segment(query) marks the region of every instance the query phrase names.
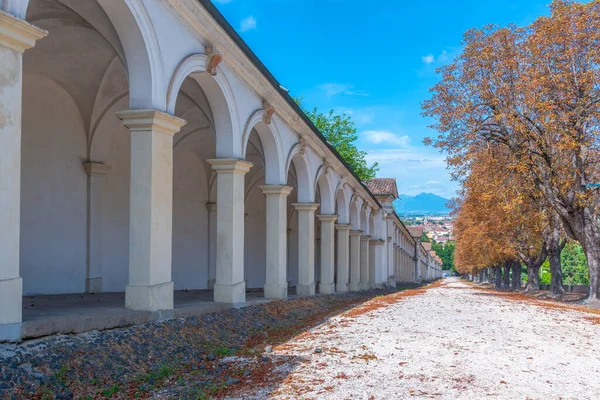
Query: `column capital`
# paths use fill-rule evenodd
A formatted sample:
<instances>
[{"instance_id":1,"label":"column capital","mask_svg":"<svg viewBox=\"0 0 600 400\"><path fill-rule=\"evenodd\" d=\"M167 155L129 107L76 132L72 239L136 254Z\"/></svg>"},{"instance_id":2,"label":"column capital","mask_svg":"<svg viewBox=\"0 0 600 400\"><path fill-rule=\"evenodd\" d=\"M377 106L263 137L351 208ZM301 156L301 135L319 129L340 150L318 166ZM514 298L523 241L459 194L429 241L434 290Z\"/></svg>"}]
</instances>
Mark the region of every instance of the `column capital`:
<instances>
[{"instance_id":1,"label":"column capital","mask_svg":"<svg viewBox=\"0 0 600 400\"><path fill-rule=\"evenodd\" d=\"M336 224L335 226L337 230L342 231L350 231L350 230L352 227L352 225L348 224Z\"/></svg>"},{"instance_id":2,"label":"column capital","mask_svg":"<svg viewBox=\"0 0 600 400\"><path fill-rule=\"evenodd\" d=\"M116 113L117 116L129 130L133 132L140 131L151 131L173 136L188 122L182 119L161 111L153 109L128 109Z\"/></svg>"},{"instance_id":3,"label":"column capital","mask_svg":"<svg viewBox=\"0 0 600 400\"><path fill-rule=\"evenodd\" d=\"M244 160L239 159L227 158L220 158L216 159L208 159L207 161L218 174L224 173L225 174L239 174L244 175L250 170L253 165L252 163Z\"/></svg>"},{"instance_id":4,"label":"column capital","mask_svg":"<svg viewBox=\"0 0 600 400\"><path fill-rule=\"evenodd\" d=\"M377 246L382 245L386 242L385 241L380 239L370 240L370 245L373 245Z\"/></svg>"},{"instance_id":5,"label":"column capital","mask_svg":"<svg viewBox=\"0 0 600 400\"><path fill-rule=\"evenodd\" d=\"M209 213L212 212L216 212L217 210L217 204L214 202L208 202L205 204Z\"/></svg>"},{"instance_id":6,"label":"column capital","mask_svg":"<svg viewBox=\"0 0 600 400\"><path fill-rule=\"evenodd\" d=\"M292 203L292 205L299 213L302 212L313 212L317 210L319 208L320 204L316 203Z\"/></svg>"},{"instance_id":7,"label":"column capital","mask_svg":"<svg viewBox=\"0 0 600 400\"><path fill-rule=\"evenodd\" d=\"M27 22L1 10L0 11L0 44L6 47L21 53L30 48L34 47L36 41L43 38L48 35L48 31L39 28Z\"/></svg>"},{"instance_id":8,"label":"column capital","mask_svg":"<svg viewBox=\"0 0 600 400\"><path fill-rule=\"evenodd\" d=\"M361 236L363 232L362 230L350 230L349 235L352 236Z\"/></svg>"},{"instance_id":9,"label":"column capital","mask_svg":"<svg viewBox=\"0 0 600 400\"><path fill-rule=\"evenodd\" d=\"M370 241L372 237L371 235L361 235L361 241Z\"/></svg>"},{"instance_id":10,"label":"column capital","mask_svg":"<svg viewBox=\"0 0 600 400\"><path fill-rule=\"evenodd\" d=\"M287 197L291 192L295 188L289 186L281 185L263 185L258 187L263 193L267 197Z\"/></svg>"},{"instance_id":11,"label":"column capital","mask_svg":"<svg viewBox=\"0 0 600 400\"><path fill-rule=\"evenodd\" d=\"M113 166L102 163L94 162L83 162L83 166L85 171L88 176L104 176L111 171L112 167Z\"/></svg>"},{"instance_id":12,"label":"column capital","mask_svg":"<svg viewBox=\"0 0 600 400\"><path fill-rule=\"evenodd\" d=\"M333 215L321 214L317 215L317 216L321 222L329 222L333 223L334 222L338 219L338 215Z\"/></svg>"}]
</instances>

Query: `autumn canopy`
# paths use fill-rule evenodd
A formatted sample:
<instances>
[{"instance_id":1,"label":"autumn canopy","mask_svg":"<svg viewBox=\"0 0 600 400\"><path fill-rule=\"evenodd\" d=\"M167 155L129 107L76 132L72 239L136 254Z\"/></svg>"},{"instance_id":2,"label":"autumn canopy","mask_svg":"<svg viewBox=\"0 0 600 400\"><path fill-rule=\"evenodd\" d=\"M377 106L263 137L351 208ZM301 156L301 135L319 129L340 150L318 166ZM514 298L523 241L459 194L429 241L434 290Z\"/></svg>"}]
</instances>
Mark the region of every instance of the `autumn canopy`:
<instances>
[{"instance_id":1,"label":"autumn canopy","mask_svg":"<svg viewBox=\"0 0 600 400\"><path fill-rule=\"evenodd\" d=\"M462 272L471 272L490 267L511 267L523 263L529 270L530 289L536 289L537 269L546 258L550 259L553 275L553 290L561 292L560 252L567 238L579 242L587 258L590 275L590 302L597 302L600 297L600 235L598 202L600 191L593 184L600 183L599 151L600 83L600 0L584 3L562 0L552 2L550 16L540 18L527 27L510 26L506 27L487 26L482 29L472 29L465 34L463 51L452 63L440 69L441 81L431 89L432 97L423 104L424 115L434 118L438 135L425 141L446 153L449 166L463 187L458 203L456 265Z\"/></svg>"}]
</instances>

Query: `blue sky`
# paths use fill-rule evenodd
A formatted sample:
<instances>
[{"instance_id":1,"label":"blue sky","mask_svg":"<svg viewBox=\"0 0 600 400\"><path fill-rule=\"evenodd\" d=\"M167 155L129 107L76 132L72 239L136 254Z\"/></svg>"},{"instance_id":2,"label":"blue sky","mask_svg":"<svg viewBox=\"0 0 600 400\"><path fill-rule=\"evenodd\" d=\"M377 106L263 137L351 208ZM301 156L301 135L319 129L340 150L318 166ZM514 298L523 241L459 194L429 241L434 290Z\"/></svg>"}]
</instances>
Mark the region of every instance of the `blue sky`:
<instances>
[{"instance_id":1,"label":"blue sky","mask_svg":"<svg viewBox=\"0 0 600 400\"><path fill-rule=\"evenodd\" d=\"M305 105L325 111L331 109L349 114L355 121L359 134L358 147L368 152L368 161L380 163L379 177L397 177L399 192L413 195L423 192L430 192L449 198L455 194L458 185L450 180L443 156L436 150L422 145L422 139L436 133L426 127L432 122L420 116L420 103L429 97L429 88L437 82L436 67L448 62L460 51L462 36L467 29L491 23L504 25L508 23L527 24L539 16L548 13L547 4L551 1L523 0L519 1L465 0L452 1L444 0L419 1L385 0L366 2L362 0L212 0L219 9L284 87L288 88L292 96L303 97Z\"/></svg>"}]
</instances>

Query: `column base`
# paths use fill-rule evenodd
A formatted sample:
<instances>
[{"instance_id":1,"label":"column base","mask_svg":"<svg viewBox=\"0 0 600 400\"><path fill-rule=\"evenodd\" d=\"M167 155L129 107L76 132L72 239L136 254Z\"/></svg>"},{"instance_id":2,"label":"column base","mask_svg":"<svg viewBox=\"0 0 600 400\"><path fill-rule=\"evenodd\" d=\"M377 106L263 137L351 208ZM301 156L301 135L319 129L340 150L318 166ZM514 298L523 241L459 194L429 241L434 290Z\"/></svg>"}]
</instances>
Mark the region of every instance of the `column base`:
<instances>
[{"instance_id":1,"label":"column base","mask_svg":"<svg viewBox=\"0 0 600 400\"><path fill-rule=\"evenodd\" d=\"M245 280L236 284L230 285L226 285L215 283L214 288L214 301L218 303L226 303L230 304L243 303L246 301L246 292L245 294L246 285Z\"/></svg>"},{"instance_id":2,"label":"column base","mask_svg":"<svg viewBox=\"0 0 600 400\"><path fill-rule=\"evenodd\" d=\"M389 277L388 280L388 287L392 288L396 288L397 284L395 277Z\"/></svg>"},{"instance_id":3,"label":"column base","mask_svg":"<svg viewBox=\"0 0 600 400\"><path fill-rule=\"evenodd\" d=\"M369 290L370 288L370 284L368 283L361 283L360 286L360 290Z\"/></svg>"},{"instance_id":4,"label":"column base","mask_svg":"<svg viewBox=\"0 0 600 400\"><path fill-rule=\"evenodd\" d=\"M12 279L0 280L0 325L6 324L7 325L22 322L22 278L18 277Z\"/></svg>"},{"instance_id":5,"label":"column base","mask_svg":"<svg viewBox=\"0 0 600 400\"><path fill-rule=\"evenodd\" d=\"M172 310L174 307L174 282L167 282L150 286L144 285L127 285L126 290L126 294L125 305L127 309L149 311L153 311Z\"/></svg>"},{"instance_id":6,"label":"column base","mask_svg":"<svg viewBox=\"0 0 600 400\"><path fill-rule=\"evenodd\" d=\"M341 284L337 284L336 287L336 291L341 293L345 293L349 291L349 285L345 283Z\"/></svg>"},{"instance_id":7,"label":"column base","mask_svg":"<svg viewBox=\"0 0 600 400\"><path fill-rule=\"evenodd\" d=\"M288 294L288 288L287 284L264 284L264 297L270 299L286 299Z\"/></svg>"},{"instance_id":8,"label":"column base","mask_svg":"<svg viewBox=\"0 0 600 400\"><path fill-rule=\"evenodd\" d=\"M5 342L19 342L21 339L22 327L22 323L18 323L8 324L0 324L0 343Z\"/></svg>"},{"instance_id":9,"label":"column base","mask_svg":"<svg viewBox=\"0 0 600 400\"><path fill-rule=\"evenodd\" d=\"M355 292L360 291L360 284L358 283L351 283L350 286L350 290L351 292Z\"/></svg>"},{"instance_id":10,"label":"column base","mask_svg":"<svg viewBox=\"0 0 600 400\"><path fill-rule=\"evenodd\" d=\"M213 290L215 285L215 280L213 279L209 280L207 280L207 286L208 290Z\"/></svg>"},{"instance_id":11,"label":"column base","mask_svg":"<svg viewBox=\"0 0 600 400\"><path fill-rule=\"evenodd\" d=\"M333 284L319 284L319 293L324 294L334 294L335 292L335 284L331 283Z\"/></svg>"},{"instance_id":12,"label":"column base","mask_svg":"<svg viewBox=\"0 0 600 400\"><path fill-rule=\"evenodd\" d=\"M92 294L97 293L101 293L102 291L102 279L103 278L100 277L96 278L90 278L86 279L86 293Z\"/></svg>"},{"instance_id":13,"label":"column base","mask_svg":"<svg viewBox=\"0 0 600 400\"><path fill-rule=\"evenodd\" d=\"M297 285L297 295L305 297L314 296L315 294L315 283L308 285Z\"/></svg>"}]
</instances>

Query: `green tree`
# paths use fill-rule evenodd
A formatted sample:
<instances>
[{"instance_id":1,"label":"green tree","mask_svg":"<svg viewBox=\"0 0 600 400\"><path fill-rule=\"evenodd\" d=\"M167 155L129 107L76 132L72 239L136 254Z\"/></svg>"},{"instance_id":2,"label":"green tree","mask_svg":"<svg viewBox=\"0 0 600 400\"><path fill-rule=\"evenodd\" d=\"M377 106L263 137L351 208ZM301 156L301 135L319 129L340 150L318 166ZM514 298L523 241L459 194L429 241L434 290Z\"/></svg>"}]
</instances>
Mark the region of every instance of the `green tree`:
<instances>
[{"instance_id":1,"label":"green tree","mask_svg":"<svg viewBox=\"0 0 600 400\"><path fill-rule=\"evenodd\" d=\"M581 284L585 285L589 284L589 270L587 266L584 250L579 243L572 241L567 244L561 253L561 263L563 274L563 284ZM549 262L546 260L540 269L540 284L551 284L551 275Z\"/></svg>"},{"instance_id":2,"label":"green tree","mask_svg":"<svg viewBox=\"0 0 600 400\"><path fill-rule=\"evenodd\" d=\"M327 114L321 112L316 108L309 110L304 107L301 99L295 99L298 104L313 123L326 139L336 150L362 181L367 181L376 177L376 173L379 171L378 162L369 166L366 160L366 152L358 150L354 142L358 139L357 130L355 124L350 117L346 113L337 114L332 110Z\"/></svg>"},{"instance_id":3,"label":"green tree","mask_svg":"<svg viewBox=\"0 0 600 400\"><path fill-rule=\"evenodd\" d=\"M455 242L450 241L445 244L441 244L433 241L432 246L432 250L436 251L437 255L442 259L442 270L449 270L455 273L454 262Z\"/></svg>"}]
</instances>

